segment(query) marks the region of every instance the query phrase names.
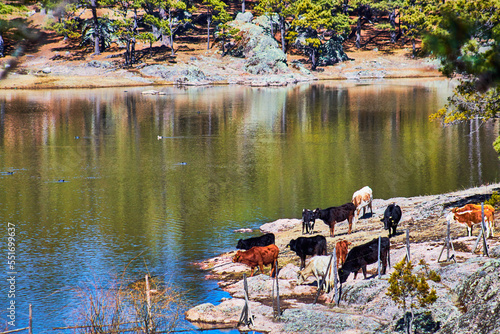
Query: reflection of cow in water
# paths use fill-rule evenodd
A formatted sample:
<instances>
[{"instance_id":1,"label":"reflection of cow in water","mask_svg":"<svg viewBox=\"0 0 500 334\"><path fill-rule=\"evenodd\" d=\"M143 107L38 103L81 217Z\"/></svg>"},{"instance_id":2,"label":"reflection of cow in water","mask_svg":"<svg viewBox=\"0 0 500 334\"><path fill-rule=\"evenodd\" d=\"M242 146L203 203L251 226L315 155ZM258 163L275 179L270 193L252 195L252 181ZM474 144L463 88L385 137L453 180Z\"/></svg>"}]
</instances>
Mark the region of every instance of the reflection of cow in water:
<instances>
[{"instance_id":1,"label":"reflection of cow in water","mask_svg":"<svg viewBox=\"0 0 500 334\"><path fill-rule=\"evenodd\" d=\"M339 274L340 282L344 283L347 279L350 273L355 273L354 279L356 278L358 270L362 269L365 280L366 278L366 265L378 262L378 237L369 242L352 248L349 252L343 266L338 270ZM390 243L389 238L383 237L381 240L381 252L382 274L386 273L387 262L390 266L390 253L389 255Z\"/></svg>"}]
</instances>

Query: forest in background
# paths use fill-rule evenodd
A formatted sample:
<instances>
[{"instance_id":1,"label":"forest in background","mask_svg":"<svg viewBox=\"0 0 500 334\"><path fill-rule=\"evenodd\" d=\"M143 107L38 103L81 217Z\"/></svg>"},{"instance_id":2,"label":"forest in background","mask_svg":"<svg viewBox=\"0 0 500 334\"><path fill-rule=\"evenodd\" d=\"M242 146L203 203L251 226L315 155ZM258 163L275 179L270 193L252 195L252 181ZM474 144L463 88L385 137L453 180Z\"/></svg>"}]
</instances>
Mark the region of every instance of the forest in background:
<instances>
[{"instance_id":1,"label":"forest in background","mask_svg":"<svg viewBox=\"0 0 500 334\"><path fill-rule=\"evenodd\" d=\"M498 84L500 80L500 0L311 0L260 0L256 1L190 0L13 0L0 3L0 57L9 54L15 56L23 53L29 43L36 39L37 33L30 30L28 23L30 11L44 11L54 17L42 27L63 36L65 41L89 53L98 54L118 44L123 50L123 67L130 68L137 62L136 47L137 42L150 43L149 53L153 48L153 44L159 42L170 51L170 57L175 57L175 41L187 38L198 44L206 43L206 49L219 48L223 57L242 36L230 23L238 12L251 12L256 16L266 16L271 23L269 32L277 41L285 54L298 53L305 55L313 70L317 68L317 62L323 45L336 40L341 46L350 43L356 48L362 48L363 28L369 25L377 30L379 34L372 34L370 39L389 38L389 47L411 46L413 56L431 56L440 58L444 75L459 78L460 83L446 106L433 116L448 124L475 118L486 120L497 116L500 103ZM494 145L500 152L500 139Z\"/></svg>"}]
</instances>

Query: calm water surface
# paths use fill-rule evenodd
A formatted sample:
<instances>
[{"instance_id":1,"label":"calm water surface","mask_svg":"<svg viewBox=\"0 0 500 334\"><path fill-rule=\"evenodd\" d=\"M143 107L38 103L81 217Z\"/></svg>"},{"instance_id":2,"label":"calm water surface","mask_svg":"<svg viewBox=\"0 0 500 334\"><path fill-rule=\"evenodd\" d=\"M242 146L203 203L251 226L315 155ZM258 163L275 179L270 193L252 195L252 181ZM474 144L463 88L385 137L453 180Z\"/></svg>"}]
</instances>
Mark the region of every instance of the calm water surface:
<instances>
[{"instance_id":1,"label":"calm water surface","mask_svg":"<svg viewBox=\"0 0 500 334\"><path fill-rule=\"evenodd\" d=\"M349 201L354 191L369 184L376 199L439 193L500 180L500 164L491 144L498 133L498 123L466 124L444 128L428 121L429 114L442 107L452 88L447 81L399 80L361 83L327 82L280 88L218 87L189 88L159 87L166 95L142 96L143 88L86 90L0 91L0 216L6 241L8 222L16 225L16 326L26 327L28 304L33 303L35 332L48 332L53 327L74 324L75 288L89 282L107 282L110 276L119 275L128 264L126 278L132 280L142 277L148 270L185 292L190 306L204 302L216 303L228 296L190 263L234 249L237 239L250 236L232 232L239 228L256 228L263 223L286 217L300 217L302 209L339 205ZM9 269L6 265L7 243L2 241L1 303L0 324L5 328ZM183 320L181 328L193 328Z\"/></svg>"}]
</instances>

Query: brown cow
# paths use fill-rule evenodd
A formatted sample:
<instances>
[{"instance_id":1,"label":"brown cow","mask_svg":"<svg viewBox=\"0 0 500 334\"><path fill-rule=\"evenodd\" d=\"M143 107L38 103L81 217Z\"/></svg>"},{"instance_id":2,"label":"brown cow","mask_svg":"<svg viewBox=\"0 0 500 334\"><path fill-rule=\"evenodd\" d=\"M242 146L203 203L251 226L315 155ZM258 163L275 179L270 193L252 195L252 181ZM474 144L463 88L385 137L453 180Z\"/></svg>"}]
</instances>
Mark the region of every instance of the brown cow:
<instances>
[{"instance_id":1,"label":"brown cow","mask_svg":"<svg viewBox=\"0 0 500 334\"><path fill-rule=\"evenodd\" d=\"M343 263L344 265L348 252L348 246L352 244L352 243L346 240L341 240L336 243L336 247L337 269L339 266L339 260L343 266Z\"/></svg>"},{"instance_id":2,"label":"brown cow","mask_svg":"<svg viewBox=\"0 0 500 334\"><path fill-rule=\"evenodd\" d=\"M251 273L250 277L252 277L254 272L255 267L259 267L261 272L263 273L263 266L271 264L271 271L270 276L272 277L274 272L276 272L276 266L279 250L277 246L273 244L266 246L256 246L246 251L238 251L233 258L233 262L237 263L237 262L245 264L251 267Z\"/></svg>"},{"instance_id":3,"label":"brown cow","mask_svg":"<svg viewBox=\"0 0 500 334\"><path fill-rule=\"evenodd\" d=\"M472 236L472 231L473 225L480 224L482 220L481 206L473 204L468 204L463 207L457 208L453 208L451 212L447 216L447 220L451 222L456 222L461 223L467 225L468 236ZM484 211L486 226L486 235L488 239L491 230L491 235L494 236L494 208L489 205L484 205Z\"/></svg>"}]
</instances>

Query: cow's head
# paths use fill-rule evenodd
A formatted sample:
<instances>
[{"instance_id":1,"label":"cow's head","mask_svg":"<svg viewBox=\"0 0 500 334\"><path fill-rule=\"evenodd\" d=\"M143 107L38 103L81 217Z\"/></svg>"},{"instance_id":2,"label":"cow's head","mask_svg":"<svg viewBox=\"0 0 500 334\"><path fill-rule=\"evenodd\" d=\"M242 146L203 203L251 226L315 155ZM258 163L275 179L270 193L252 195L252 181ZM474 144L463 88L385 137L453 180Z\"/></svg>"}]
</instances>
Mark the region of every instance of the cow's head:
<instances>
[{"instance_id":1,"label":"cow's head","mask_svg":"<svg viewBox=\"0 0 500 334\"><path fill-rule=\"evenodd\" d=\"M305 280L305 278L302 272L303 271L299 271L297 279L297 285L301 285Z\"/></svg>"},{"instance_id":2,"label":"cow's head","mask_svg":"<svg viewBox=\"0 0 500 334\"><path fill-rule=\"evenodd\" d=\"M239 239L236 247L238 249L243 249L244 247L244 243L242 239Z\"/></svg>"},{"instance_id":3,"label":"cow's head","mask_svg":"<svg viewBox=\"0 0 500 334\"><path fill-rule=\"evenodd\" d=\"M243 252L239 251L236 251L238 252L234 255L233 260L234 263L240 262L239 261L241 257L241 253Z\"/></svg>"},{"instance_id":4,"label":"cow's head","mask_svg":"<svg viewBox=\"0 0 500 334\"><path fill-rule=\"evenodd\" d=\"M316 209L312 211L312 217L314 220L319 218L319 214L320 208L316 208Z\"/></svg>"},{"instance_id":5,"label":"cow's head","mask_svg":"<svg viewBox=\"0 0 500 334\"><path fill-rule=\"evenodd\" d=\"M385 217L382 219L381 220L384 224L384 229L387 230L393 225L395 221L393 217L391 216L387 216L389 217Z\"/></svg>"},{"instance_id":6,"label":"cow's head","mask_svg":"<svg viewBox=\"0 0 500 334\"><path fill-rule=\"evenodd\" d=\"M339 268L338 271L339 279L341 284L346 282L347 279L350 273L351 272L343 269L344 268Z\"/></svg>"},{"instance_id":7,"label":"cow's head","mask_svg":"<svg viewBox=\"0 0 500 334\"><path fill-rule=\"evenodd\" d=\"M296 251L296 246L295 248L297 240L296 239L292 239L287 246L288 248L289 246L292 251Z\"/></svg>"},{"instance_id":8,"label":"cow's head","mask_svg":"<svg viewBox=\"0 0 500 334\"><path fill-rule=\"evenodd\" d=\"M455 222L456 220L454 211L452 209L452 212L448 213L448 215L446 217L446 221L450 222L451 223Z\"/></svg>"}]
</instances>

